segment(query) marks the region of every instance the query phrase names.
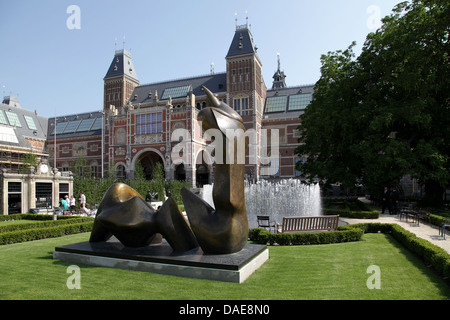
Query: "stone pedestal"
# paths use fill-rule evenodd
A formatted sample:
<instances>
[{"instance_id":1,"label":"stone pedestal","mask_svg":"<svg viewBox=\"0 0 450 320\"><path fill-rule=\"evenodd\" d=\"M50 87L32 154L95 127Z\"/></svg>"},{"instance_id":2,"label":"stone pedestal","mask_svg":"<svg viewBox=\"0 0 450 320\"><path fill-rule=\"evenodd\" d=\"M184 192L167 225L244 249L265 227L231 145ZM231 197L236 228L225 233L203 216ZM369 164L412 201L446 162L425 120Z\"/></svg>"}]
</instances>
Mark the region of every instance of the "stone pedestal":
<instances>
[{"instance_id":1,"label":"stone pedestal","mask_svg":"<svg viewBox=\"0 0 450 320\"><path fill-rule=\"evenodd\" d=\"M256 245L248 244L239 252L231 254L215 255L204 254L200 248L181 253L175 253L165 240L159 245L136 248L125 247L114 237L107 241L95 243L85 242L56 247L53 255L54 259L70 262L98 266L156 273L161 274L238 283L244 282L248 277L268 260L269 255L266 245Z\"/></svg>"}]
</instances>

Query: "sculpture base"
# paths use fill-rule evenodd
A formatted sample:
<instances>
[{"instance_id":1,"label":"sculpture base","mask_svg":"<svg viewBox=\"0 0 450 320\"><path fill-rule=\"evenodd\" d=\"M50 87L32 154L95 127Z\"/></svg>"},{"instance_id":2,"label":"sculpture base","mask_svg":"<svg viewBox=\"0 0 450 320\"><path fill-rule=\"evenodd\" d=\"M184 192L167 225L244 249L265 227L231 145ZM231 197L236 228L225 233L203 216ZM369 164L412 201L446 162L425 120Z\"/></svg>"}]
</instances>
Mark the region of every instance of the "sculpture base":
<instances>
[{"instance_id":1,"label":"sculpture base","mask_svg":"<svg viewBox=\"0 0 450 320\"><path fill-rule=\"evenodd\" d=\"M137 248L126 247L113 237L105 242L84 242L56 247L53 255L53 259L82 264L139 271L149 272L161 274L238 283L244 282L248 277L268 260L269 255L266 245L259 245L247 244L241 251L231 254L216 255L204 254L200 247L183 253L176 253L164 239L161 244Z\"/></svg>"}]
</instances>

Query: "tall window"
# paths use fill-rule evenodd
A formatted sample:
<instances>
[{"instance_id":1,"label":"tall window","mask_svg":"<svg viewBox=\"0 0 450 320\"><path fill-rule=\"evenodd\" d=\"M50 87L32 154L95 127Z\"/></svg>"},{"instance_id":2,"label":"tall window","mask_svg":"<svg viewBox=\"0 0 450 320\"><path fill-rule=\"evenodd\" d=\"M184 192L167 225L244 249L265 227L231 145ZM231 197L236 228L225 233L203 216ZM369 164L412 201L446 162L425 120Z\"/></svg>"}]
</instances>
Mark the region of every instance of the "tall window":
<instances>
[{"instance_id":1,"label":"tall window","mask_svg":"<svg viewBox=\"0 0 450 320\"><path fill-rule=\"evenodd\" d=\"M158 113L152 113L146 114L136 115L136 134L139 135L149 134L162 133L162 113L160 112Z\"/></svg>"},{"instance_id":2,"label":"tall window","mask_svg":"<svg viewBox=\"0 0 450 320\"><path fill-rule=\"evenodd\" d=\"M242 116L249 115L249 98L247 97L243 97L245 98L236 98L233 100L233 104L234 110L240 114Z\"/></svg>"}]
</instances>

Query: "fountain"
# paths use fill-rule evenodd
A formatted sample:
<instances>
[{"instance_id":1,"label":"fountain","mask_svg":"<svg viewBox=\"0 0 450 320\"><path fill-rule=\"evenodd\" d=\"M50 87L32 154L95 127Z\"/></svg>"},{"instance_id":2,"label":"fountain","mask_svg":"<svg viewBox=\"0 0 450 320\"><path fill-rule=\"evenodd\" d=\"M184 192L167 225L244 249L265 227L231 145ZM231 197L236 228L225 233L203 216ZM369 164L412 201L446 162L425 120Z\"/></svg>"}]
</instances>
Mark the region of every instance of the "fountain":
<instances>
[{"instance_id":1,"label":"fountain","mask_svg":"<svg viewBox=\"0 0 450 320\"><path fill-rule=\"evenodd\" d=\"M257 215L268 216L275 222L281 224L283 217L314 216L322 215L322 211L320 191L320 187L318 184L306 185L297 179L286 179L276 182L271 182L266 180L262 180L255 183L245 182L245 196L248 222L250 228L257 228ZM211 194L212 190L212 185L204 185L202 198L214 207Z\"/></svg>"}]
</instances>

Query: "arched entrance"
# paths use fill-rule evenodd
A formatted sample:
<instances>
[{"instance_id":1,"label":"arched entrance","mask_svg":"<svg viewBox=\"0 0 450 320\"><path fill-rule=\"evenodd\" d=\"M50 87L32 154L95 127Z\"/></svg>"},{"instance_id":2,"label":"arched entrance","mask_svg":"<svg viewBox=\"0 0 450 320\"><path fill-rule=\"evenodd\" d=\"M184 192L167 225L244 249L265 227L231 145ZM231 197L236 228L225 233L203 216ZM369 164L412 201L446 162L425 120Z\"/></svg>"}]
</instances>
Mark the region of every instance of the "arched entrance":
<instances>
[{"instance_id":1,"label":"arched entrance","mask_svg":"<svg viewBox=\"0 0 450 320\"><path fill-rule=\"evenodd\" d=\"M204 185L209 183L209 174L208 169L205 164L200 164L196 166L196 179L197 187L202 188L203 186Z\"/></svg>"},{"instance_id":2,"label":"arched entrance","mask_svg":"<svg viewBox=\"0 0 450 320\"><path fill-rule=\"evenodd\" d=\"M179 181L186 181L186 175L185 168L183 162L175 167L174 178Z\"/></svg>"},{"instance_id":3,"label":"arched entrance","mask_svg":"<svg viewBox=\"0 0 450 320\"><path fill-rule=\"evenodd\" d=\"M209 184L210 176L210 171L211 171L209 163L211 163L211 159L208 152L201 150L198 154L196 158L196 183L197 187L202 188L204 184Z\"/></svg>"},{"instance_id":4,"label":"arched entrance","mask_svg":"<svg viewBox=\"0 0 450 320\"><path fill-rule=\"evenodd\" d=\"M143 174L146 180L152 180L153 178L153 172L157 163L160 163L162 167L163 174L165 177L164 165L163 160L159 154L155 152L151 151L146 151L142 153L137 157L137 159L134 165L135 175L137 174L136 171L136 166L138 162L141 165L143 170Z\"/></svg>"}]
</instances>

